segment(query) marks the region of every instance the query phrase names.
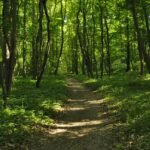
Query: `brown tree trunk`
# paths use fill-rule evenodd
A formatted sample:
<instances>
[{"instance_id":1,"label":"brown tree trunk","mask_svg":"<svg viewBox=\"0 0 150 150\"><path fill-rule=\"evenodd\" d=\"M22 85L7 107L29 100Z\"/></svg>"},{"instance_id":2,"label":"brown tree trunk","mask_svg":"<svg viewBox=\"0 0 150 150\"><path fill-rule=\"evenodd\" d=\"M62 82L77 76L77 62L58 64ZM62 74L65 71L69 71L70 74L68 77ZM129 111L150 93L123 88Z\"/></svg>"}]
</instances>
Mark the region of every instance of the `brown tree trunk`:
<instances>
[{"instance_id":1,"label":"brown tree trunk","mask_svg":"<svg viewBox=\"0 0 150 150\"><path fill-rule=\"evenodd\" d=\"M40 83L42 79L44 71L45 71L45 69L47 62L49 52L50 46L50 19L48 13L46 4L46 0L42 3L44 9L47 21L47 42L44 55L43 63L41 67L40 71L37 78L36 87L39 88L40 87Z\"/></svg>"},{"instance_id":2,"label":"brown tree trunk","mask_svg":"<svg viewBox=\"0 0 150 150\"><path fill-rule=\"evenodd\" d=\"M4 106L6 106L6 99L7 97L10 93L12 85L12 81L13 77L14 69L16 61L15 59L16 41L16 32L17 14L17 0L3 0L3 16L2 14L3 20L2 24L3 30L3 46L2 55L3 59L2 66L2 84L3 92Z\"/></svg>"},{"instance_id":3,"label":"brown tree trunk","mask_svg":"<svg viewBox=\"0 0 150 150\"><path fill-rule=\"evenodd\" d=\"M130 33L129 28L129 19L127 15L126 24L127 22L126 33L127 40L126 47L127 52L126 63L126 72L129 72L131 68L130 65L131 60L130 59L130 36L129 31Z\"/></svg>"},{"instance_id":4,"label":"brown tree trunk","mask_svg":"<svg viewBox=\"0 0 150 150\"><path fill-rule=\"evenodd\" d=\"M149 16L147 12L147 10L146 5L143 1L142 6L144 14L145 22L147 31L147 35L149 47L150 49L150 33L149 20Z\"/></svg>"},{"instance_id":5,"label":"brown tree trunk","mask_svg":"<svg viewBox=\"0 0 150 150\"><path fill-rule=\"evenodd\" d=\"M94 65L93 67L94 69L96 78L98 78L98 71L97 66L97 62L95 54L95 42L96 28L96 23L94 15L94 10L92 14L93 25L94 27L93 28L92 41L92 53L93 59L94 63L93 61ZM93 7L94 7L94 6L93 5Z\"/></svg>"},{"instance_id":6,"label":"brown tree trunk","mask_svg":"<svg viewBox=\"0 0 150 150\"><path fill-rule=\"evenodd\" d=\"M100 22L101 36L101 41L100 54L100 63L101 77L102 79L104 72L104 33L103 20L103 9L104 8L100 7L100 13L101 11L100 16Z\"/></svg>"},{"instance_id":7,"label":"brown tree trunk","mask_svg":"<svg viewBox=\"0 0 150 150\"><path fill-rule=\"evenodd\" d=\"M23 76L25 79L26 75L26 16L27 4L27 0L24 0L24 11L23 24L23 30L24 28L23 33L24 37L23 38Z\"/></svg>"},{"instance_id":8,"label":"brown tree trunk","mask_svg":"<svg viewBox=\"0 0 150 150\"><path fill-rule=\"evenodd\" d=\"M61 27L61 43L60 50L57 62L56 63L56 68L54 72L55 75L57 75L59 66L60 64L60 59L62 55L64 43L64 22L65 16L63 12L63 1L61 0L61 20L62 18ZM65 15L66 13L66 7L65 9Z\"/></svg>"},{"instance_id":9,"label":"brown tree trunk","mask_svg":"<svg viewBox=\"0 0 150 150\"><path fill-rule=\"evenodd\" d=\"M139 27L137 14L136 9L136 1L134 0L132 2L132 12L134 23L135 29L137 33L138 47L139 51L140 63L141 68L140 73L142 76L143 72L143 57L144 59L144 60L146 64L147 68L150 74L150 58L146 52L146 50L144 46L144 43L141 32Z\"/></svg>"},{"instance_id":10,"label":"brown tree trunk","mask_svg":"<svg viewBox=\"0 0 150 150\"><path fill-rule=\"evenodd\" d=\"M38 33L36 39L36 43L34 51L35 53L34 65L35 73L35 77L36 79L40 71L41 63L40 59L41 55L40 54L42 50L42 46L43 36L42 34L43 30L43 26L42 22L43 18L43 6L44 8L43 4L43 0L39 0L39 16L38 29Z\"/></svg>"},{"instance_id":11,"label":"brown tree trunk","mask_svg":"<svg viewBox=\"0 0 150 150\"><path fill-rule=\"evenodd\" d=\"M72 49L71 47L72 51L72 73L76 73L74 74L78 75L78 46L77 37L74 37L72 40Z\"/></svg>"},{"instance_id":12,"label":"brown tree trunk","mask_svg":"<svg viewBox=\"0 0 150 150\"><path fill-rule=\"evenodd\" d=\"M92 67L91 63L92 65L91 60L89 54L87 43L87 26L86 15L86 11L87 11L85 7L86 7L85 2L85 0L83 2L83 6L84 6L82 11L83 17L83 48L85 55L85 62L87 70L87 73L89 77L93 77Z\"/></svg>"},{"instance_id":13,"label":"brown tree trunk","mask_svg":"<svg viewBox=\"0 0 150 150\"><path fill-rule=\"evenodd\" d=\"M107 56L107 62L108 74L110 77L111 71L111 66L110 53L110 42L109 29L107 19L105 15L105 20L106 34L106 42Z\"/></svg>"},{"instance_id":14,"label":"brown tree trunk","mask_svg":"<svg viewBox=\"0 0 150 150\"><path fill-rule=\"evenodd\" d=\"M37 76L37 69L36 66L37 68L36 63L37 65L36 58L36 50L37 52L36 47L36 37L34 33L36 32L35 17L36 17L35 12L35 0L32 0L32 55L31 60L32 64L30 65L32 66L31 69L32 74L32 78L35 80Z\"/></svg>"},{"instance_id":15,"label":"brown tree trunk","mask_svg":"<svg viewBox=\"0 0 150 150\"><path fill-rule=\"evenodd\" d=\"M82 74L85 75L85 53L83 47L81 34L80 29L80 21L79 17L81 10L81 8L79 8L76 15L76 25L77 23L76 29L76 33L78 38L81 51L82 55Z\"/></svg>"},{"instance_id":16,"label":"brown tree trunk","mask_svg":"<svg viewBox=\"0 0 150 150\"><path fill-rule=\"evenodd\" d=\"M137 16L136 11L135 4L135 0L133 0L132 5L132 12L134 23L135 29L137 33L138 47L139 52L140 64L140 73L142 76L143 72L143 51L144 47L141 34L139 28Z\"/></svg>"}]
</instances>

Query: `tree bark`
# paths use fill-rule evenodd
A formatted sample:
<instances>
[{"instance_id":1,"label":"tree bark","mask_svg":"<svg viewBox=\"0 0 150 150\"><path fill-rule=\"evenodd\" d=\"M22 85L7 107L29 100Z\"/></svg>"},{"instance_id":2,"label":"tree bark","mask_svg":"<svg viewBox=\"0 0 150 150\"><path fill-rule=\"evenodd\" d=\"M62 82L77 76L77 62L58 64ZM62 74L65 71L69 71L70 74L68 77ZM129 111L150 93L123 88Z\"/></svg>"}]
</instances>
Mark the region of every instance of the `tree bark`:
<instances>
[{"instance_id":1,"label":"tree bark","mask_svg":"<svg viewBox=\"0 0 150 150\"><path fill-rule=\"evenodd\" d=\"M107 19L105 15L105 19L103 20L105 20L106 34L106 40L107 38L106 42L107 56L107 62L108 72L109 77L111 73L111 66L110 53L110 42L109 29Z\"/></svg>"},{"instance_id":2,"label":"tree bark","mask_svg":"<svg viewBox=\"0 0 150 150\"><path fill-rule=\"evenodd\" d=\"M25 79L26 75L26 16L27 4L27 0L24 0L24 11L23 24L23 33L24 31L23 36L24 34L23 41L23 76Z\"/></svg>"},{"instance_id":3,"label":"tree bark","mask_svg":"<svg viewBox=\"0 0 150 150\"><path fill-rule=\"evenodd\" d=\"M130 64L131 60L129 59L131 59L130 54L130 35L129 31L130 33L129 28L129 19L127 15L126 21L127 25L126 26L126 36L127 40L126 47L127 52L126 61L126 72L129 72L131 68Z\"/></svg>"},{"instance_id":4,"label":"tree bark","mask_svg":"<svg viewBox=\"0 0 150 150\"><path fill-rule=\"evenodd\" d=\"M136 9L136 4L135 0L133 0L132 3L132 11L131 9L132 13L134 22L135 29L137 34L138 46L140 61L140 69L141 67L140 72L141 76L143 73L143 57L146 64L149 74L150 72L150 58L146 52L144 45L144 44L141 32L139 28L138 19Z\"/></svg>"},{"instance_id":5,"label":"tree bark","mask_svg":"<svg viewBox=\"0 0 150 150\"><path fill-rule=\"evenodd\" d=\"M59 66L60 64L60 59L62 55L64 43L64 22L65 16L63 12L63 1L61 0L61 20L62 18L61 25L61 43L60 50L58 58L56 65L56 70L55 68L54 74L57 75ZM65 9L65 14L66 12L66 7Z\"/></svg>"},{"instance_id":6,"label":"tree bark","mask_svg":"<svg viewBox=\"0 0 150 150\"><path fill-rule=\"evenodd\" d=\"M37 78L36 87L39 88L40 87L40 83L42 79L44 73L48 58L48 56L50 48L50 35L51 37L50 32L50 18L48 14L46 3L48 1L44 0L46 1L43 1L42 5L43 5L47 21L47 42L45 50L43 63L41 67L41 69L39 73Z\"/></svg>"},{"instance_id":7,"label":"tree bark","mask_svg":"<svg viewBox=\"0 0 150 150\"><path fill-rule=\"evenodd\" d=\"M103 9L104 8L100 7L100 13L101 11L100 16L100 22L101 36L101 41L100 54L100 63L101 77L102 79L104 72L104 33L103 20Z\"/></svg>"},{"instance_id":8,"label":"tree bark","mask_svg":"<svg viewBox=\"0 0 150 150\"><path fill-rule=\"evenodd\" d=\"M93 25L94 27L93 28L92 41L92 53L94 64L94 69L96 78L98 78L98 71L97 66L97 62L95 54L95 42L96 28L96 23L94 15L94 10L92 14ZM93 7L94 7L94 6L93 5Z\"/></svg>"},{"instance_id":9,"label":"tree bark","mask_svg":"<svg viewBox=\"0 0 150 150\"><path fill-rule=\"evenodd\" d=\"M15 55L16 45L16 33L17 15L17 0L3 0L3 16L2 14L3 19L2 23L3 31L3 46L2 55L3 59L2 66L2 78L3 84L3 99L5 100L5 104L3 105L6 105L6 99L8 95L9 95L11 90L12 84L13 75L16 61Z\"/></svg>"},{"instance_id":10,"label":"tree bark","mask_svg":"<svg viewBox=\"0 0 150 150\"><path fill-rule=\"evenodd\" d=\"M147 31L147 35L149 47L150 49L150 33L149 20L149 15L148 15L146 6L145 2L142 2L142 6L145 20L146 27Z\"/></svg>"},{"instance_id":11,"label":"tree bark","mask_svg":"<svg viewBox=\"0 0 150 150\"><path fill-rule=\"evenodd\" d=\"M82 55L82 74L85 75L85 53L83 47L81 34L80 29L80 21L79 17L81 10L80 6L79 8L76 15L76 25L77 23L76 29L76 33L78 38L81 51Z\"/></svg>"},{"instance_id":12,"label":"tree bark","mask_svg":"<svg viewBox=\"0 0 150 150\"><path fill-rule=\"evenodd\" d=\"M86 38L87 34L87 24L86 15L86 11L87 11L85 7L86 7L85 2L85 0L83 2L83 8L82 12L83 18L83 48L85 55L85 62L87 70L87 73L89 77L93 77L92 66L91 60L89 54L87 43L87 36Z\"/></svg>"},{"instance_id":13,"label":"tree bark","mask_svg":"<svg viewBox=\"0 0 150 150\"><path fill-rule=\"evenodd\" d=\"M36 45L36 37L34 33L36 32L35 17L36 17L35 12L35 0L32 0L32 52L31 63L32 61L31 67L32 65L31 69L32 75L32 79L36 80L37 76L37 65L36 62L37 64L36 59L36 50L37 52Z\"/></svg>"}]
</instances>

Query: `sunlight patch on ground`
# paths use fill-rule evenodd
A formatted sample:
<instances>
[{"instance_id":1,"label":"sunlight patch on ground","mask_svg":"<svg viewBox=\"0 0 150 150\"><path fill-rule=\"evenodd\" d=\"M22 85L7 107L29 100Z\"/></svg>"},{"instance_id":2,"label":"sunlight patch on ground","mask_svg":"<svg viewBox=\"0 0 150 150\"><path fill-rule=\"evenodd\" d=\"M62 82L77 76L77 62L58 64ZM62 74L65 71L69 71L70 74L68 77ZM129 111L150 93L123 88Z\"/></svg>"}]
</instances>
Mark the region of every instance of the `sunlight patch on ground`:
<instances>
[{"instance_id":1,"label":"sunlight patch on ground","mask_svg":"<svg viewBox=\"0 0 150 150\"><path fill-rule=\"evenodd\" d=\"M53 129L55 130L51 130L50 133L50 134L55 135L56 134L60 134L68 131L66 130L68 129Z\"/></svg>"},{"instance_id":2,"label":"sunlight patch on ground","mask_svg":"<svg viewBox=\"0 0 150 150\"><path fill-rule=\"evenodd\" d=\"M89 133L89 132L93 131L93 128L87 128L79 130L72 130L57 128L59 129L53 129L48 133L51 135L56 135L56 134L60 135L65 133L66 136L68 136L68 133L70 138L82 137Z\"/></svg>"},{"instance_id":3,"label":"sunlight patch on ground","mask_svg":"<svg viewBox=\"0 0 150 150\"><path fill-rule=\"evenodd\" d=\"M83 102L88 100L85 99L78 99L80 100L74 99L69 99L66 101L71 102Z\"/></svg>"},{"instance_id":4,"label":"sunlight patch on ground","mask_svg":"<svg viewBox=\"0 0 150 150\"><path fill-rule=\"evenodd\" d=\"M100 125L104 122L101 120L93 120L91 121L90 119L89 121L77 122L70 123L66 124L56 124L56 127L60 128L58 127L63 128L73 128L78 127L76 128L81 127L83 127L96 125Z\"/></svg>"},{"instance_id":5,"label":"sunlight patch on ground","mask_svg":"<svg viewBox=\"0 0 150 150\"><path fill-rule=\"evenodd\" d=\"M90 104L103 104L104 102L104 100L102 99L98 99L100 100L88 100L87 103Z\"/></svg>"},{"instance_id":6,"label":"sunlight patch on ground","mask_svg":"<svg viewBox=\"0 0 150 150\"><path fill-rule=\"evenodd\" d=\"M70 110L68 111L74 111L85 110L85 108L83 107L73 107L68 109Z\"/></svg>"}]
</instances>

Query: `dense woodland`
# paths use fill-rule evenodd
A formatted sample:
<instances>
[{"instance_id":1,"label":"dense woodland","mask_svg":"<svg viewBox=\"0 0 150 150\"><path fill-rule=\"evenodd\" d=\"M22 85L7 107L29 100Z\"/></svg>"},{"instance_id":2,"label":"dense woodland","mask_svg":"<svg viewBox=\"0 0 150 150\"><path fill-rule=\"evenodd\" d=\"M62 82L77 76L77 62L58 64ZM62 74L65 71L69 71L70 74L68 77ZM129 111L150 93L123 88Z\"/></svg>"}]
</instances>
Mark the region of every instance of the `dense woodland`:
<instances>
[{"instance_id":1,"label":"dense woodland","mask_svg":"<svg viewBox=\"0 0 150 150\"><path fill-rule=\"evenodd\" d=\"M103 96L115 101L115 105L122 122L126 123L126 131L122 131L122 137L127 137L121 141L124 144L118 144L117 148L121 150L130 145L132 149L139 149L148 150L150 147L148 139L150 139L150 91L150 32L150 0L37 0L0 0L0 80L1 90L0 105L0 142L0 146L7 145L8 141L11 143L21 143L24 135L29 136L27 132L27 128L31 129L34 123L46 122L46 124L53 123L52 119L57 113L57 109L63 105L63 100L67 99L67 84L65 79L67 75L75 74L73 76L94 90L99 89ZM138 147L132 147L131 140ZM19 124L20 120L24 120L21 125ZM139 140L143 145L139 146ZM32 99L39 99L33 102ZM9 140L13 137L13 141ZM17 118L19 118L16 124Z\"/></svg>"}]
</instances>

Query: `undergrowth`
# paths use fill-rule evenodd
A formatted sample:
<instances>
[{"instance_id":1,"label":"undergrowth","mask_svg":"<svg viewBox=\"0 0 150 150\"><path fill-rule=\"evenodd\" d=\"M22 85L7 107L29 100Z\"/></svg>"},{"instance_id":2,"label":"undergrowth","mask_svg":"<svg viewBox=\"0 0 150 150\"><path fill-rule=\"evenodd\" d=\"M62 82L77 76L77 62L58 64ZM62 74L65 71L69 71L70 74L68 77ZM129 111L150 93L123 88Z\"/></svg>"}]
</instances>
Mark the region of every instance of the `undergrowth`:
<instances>
[{"instance_id":1,"label":"undergrowth","mask_svg":"<svg viewBox=\"0 0 150 150\"><path fill-rule=\"evenodd\" d=\"M42 83L41 88L37 89L36 87L35 89L35 81L28 78L24 79L20 78L16 78L13 87L12 92L9 98L8 97L7 108L5 109L2 108L2 99L0 99L0 147L6 147L6 149L17 144L21 144L26 142L31 135L33 131L34 133L36 125L41 126L49 126L53 124L54 120L53 120L57 115L61 109L67 97L67 85L64 77L62 76L51 76L46 78L45 79Z\"/></svg>"},{"instance_id":2,"label":"undergrowth","mask_svg":"<svg viewBox=\"0 0 150 150\"><path fill-rule=\"evenodd\" d=\"M120 123L124 126L122 131L120 131L124 133L120 135L120 144L116 146L116 150L125 150L129 149L138 150L149 150L150 148L150 75L140 76L135 75L137 74L131 73L121 74L110 76L111 77L106 76L101 79L90 79L86 77L82 76L75 77L79 80L83 82L87 86L93 90L95 90L100 93L103 97L109 101L113 102L113 105L109 106L110 111L116 111L117 115L120 119Z\"/></svg>"}]
</instances>

